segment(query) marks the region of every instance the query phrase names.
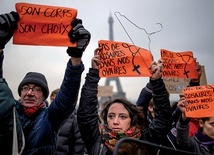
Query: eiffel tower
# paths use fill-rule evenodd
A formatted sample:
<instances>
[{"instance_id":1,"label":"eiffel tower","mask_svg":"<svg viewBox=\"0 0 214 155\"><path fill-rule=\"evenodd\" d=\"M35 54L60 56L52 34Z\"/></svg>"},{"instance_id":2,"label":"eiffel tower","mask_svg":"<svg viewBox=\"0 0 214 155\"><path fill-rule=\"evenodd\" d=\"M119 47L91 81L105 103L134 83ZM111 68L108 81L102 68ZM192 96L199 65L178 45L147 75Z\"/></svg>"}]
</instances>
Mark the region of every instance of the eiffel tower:
<instances>
[{"instance_id":1,"label":"eiffel tower","mask_svg":"<svg viewBox=\"0 0 214 155\"><path fill-rule=\"evenodd\" d=\"M126 96L125 91L124 93L121 85L120 80L118 77L114 77L112 78L106 78L105 85L106 86L111 86L110 84L111 82L115 82L116 83L117 91L118 92L113 92L113 94L112 98L106 97L101 97L100 102L102 104L107 101L111 99L118 98L126 98ZM109 26L109 40L114 40L113 35L113 16L112 18L111 13L108 20Z\"/></svg>"}]
</instances>

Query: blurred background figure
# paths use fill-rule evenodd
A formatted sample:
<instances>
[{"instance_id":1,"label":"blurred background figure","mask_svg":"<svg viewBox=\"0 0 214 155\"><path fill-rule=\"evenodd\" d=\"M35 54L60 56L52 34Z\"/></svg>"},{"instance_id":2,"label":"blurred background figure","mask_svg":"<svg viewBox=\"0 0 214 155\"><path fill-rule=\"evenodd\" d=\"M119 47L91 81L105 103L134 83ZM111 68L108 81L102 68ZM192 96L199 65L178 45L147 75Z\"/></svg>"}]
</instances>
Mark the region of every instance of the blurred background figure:
<instances>
[{"instance_id":1,"label":"blurred background figure","mask_svg":"<svg viewBox=\"0 0 214 155\"><path fill-rule=\"evenodd\" d=\"M57 139L57 149L55 155L82 155L86 153L86 150L83 142L81 136L78 125L77 121L76 110L76 108L73 113L71 115L60 128ZM56 96L59 91L59 89L57 88L51 92L50 99L50 105Z\"/></svg>"}]
</instances>

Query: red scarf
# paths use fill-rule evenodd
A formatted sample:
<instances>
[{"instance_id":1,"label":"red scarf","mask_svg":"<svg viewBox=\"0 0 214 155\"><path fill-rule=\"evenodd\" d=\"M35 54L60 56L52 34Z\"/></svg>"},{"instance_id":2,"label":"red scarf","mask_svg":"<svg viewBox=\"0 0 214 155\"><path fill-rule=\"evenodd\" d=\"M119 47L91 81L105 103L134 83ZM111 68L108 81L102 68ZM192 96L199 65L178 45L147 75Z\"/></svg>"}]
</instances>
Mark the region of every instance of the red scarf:
<instances>
[{"instance_id":1,"label":"red scarf","mask_svg":"<svg viewBox=\"0 0 214 155\"><path fill-rule=\"evenodd\" d=\"M40 108L45 106L45 104L43 101L39 106L31 107L23 107L24 113L24 115L28 117L32 116L32 114L33 114Z\"/></svg>"}]
</instances>

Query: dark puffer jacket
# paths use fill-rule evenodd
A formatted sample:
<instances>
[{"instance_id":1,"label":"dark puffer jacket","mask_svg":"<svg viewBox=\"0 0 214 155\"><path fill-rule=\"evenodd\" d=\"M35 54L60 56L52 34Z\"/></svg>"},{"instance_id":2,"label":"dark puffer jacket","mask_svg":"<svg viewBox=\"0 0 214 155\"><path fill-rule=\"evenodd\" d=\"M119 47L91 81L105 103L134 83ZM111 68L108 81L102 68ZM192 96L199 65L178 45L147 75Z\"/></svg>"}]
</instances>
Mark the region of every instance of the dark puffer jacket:
<instances>
[{"instance_id":1,"label":"dark puffer jacket","mask_svg":"<svg viewBox=\"0 0 214 155\"><path fill-rule=\"evenodd\" d=\"M89 72L85 79L85 83L82 88L80 102L77 114L79 126L83 140L88 151L90 155L98 155L102 154L103 155L111 154L106 147L102 144L101 140L101 136L99 130L98 119L99 121L98 110L98 100L97 96L98 90L98 83L100 79L98 70L90 68ZM155 117L150 125L147 130L142 133L141 139L159 144L161 144L161 139L166 136L170 129L172 121L171 118L170 104L167 92L164 83L162 79L157 80L153 81L150 80L153 91Z\"/></svg>"},{"instance_id":2,"label":"dark puffer jacket","mask_svg":"<svg viewBox=\"0 0 214 155\"><path fill-rule=\"evenodd\" d=\"M22 155L54 155L56 150L56 139L59 128L63 124L65 119L69 118L69 117L75 108L77 101L81 80L81 76L84 69L84 65L82 64L78 66L72 66L70 59L67 64L67 69L66 67L64 78L60 90L55 99L49 107L43 108L38 109L31 117L25 117L23 112L23 108L20 102L16 100L16 108L21 125L24 133L25 141L25 147Z\"/></svg>"},{"instance_id":3,"label":"dark puffer jacket","mask_svg":"<svg viewBox=\"0 0 214 155\"><path fill-rule=\"evenodd\" d=\"M22 128L24 132L26 144L24 150L23 155L54 155L56 150L56 139L58 131L64 120L68 118L71 114L75 108L77 102L78 94L80 86L81 79L81 75L84 69L83 63L79 66L72 66L69 60L67 66L62 84L58 93L56 97L48 108L40 108L32 117L28 118L23 114L23 110L21 105L18 101L17 105L17 109L19 116L20 121L22 125Z\"/></svg>"},{"instance_id":4,"label":"dark puffer jacket","mask_svg":"<svg viewBox=\"0 0 214 155\"><path fill-rule=\"evenodd\" d=\"M75 112L68 118L65 123L60 129L58 136L57 145L57 149L55 155L82 155L85 153L86 153L85 147L80 133L79 128L77 121L77 117Z\"/></svg>"}]
</instances>

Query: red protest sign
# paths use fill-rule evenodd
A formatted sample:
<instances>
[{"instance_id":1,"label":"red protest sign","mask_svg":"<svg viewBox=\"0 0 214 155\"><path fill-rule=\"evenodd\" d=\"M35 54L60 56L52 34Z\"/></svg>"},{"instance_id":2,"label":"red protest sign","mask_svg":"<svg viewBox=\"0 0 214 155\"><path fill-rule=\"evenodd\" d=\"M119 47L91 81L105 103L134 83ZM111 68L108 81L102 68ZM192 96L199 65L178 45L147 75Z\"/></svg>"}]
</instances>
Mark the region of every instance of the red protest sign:
<instances>
[{"instance_id":1,"label":"red protest sign","mask_svg":"<svg viewBox=\"0 0 214 155\"><path fill-rule=\"evenodd\" d=\"M197 78L198 74L198 73L196 70L197 63L196 62L191 51L181 52L173 52L168 50L162 49L160 50L161 54L161 59L164 60L162 76L165 77L171 77L188 78Z\"/></svg>"},{"instance_id":2,"label":"red protest sign","mask_svg":"<svg viewBox=\"0 0 214 155\"><path fill-rule=\"evenodd\" d=\"M199 118L204 117L213 117L214 115L214 85L202 85L204 86L187 87L182 90L182 91L185 96L186 100L188 104L185 110L185 113L187 117Z\"/></svg>"},{"instance_id":3,"label":"red protest sign","mask_svg":"<svg viewBox=\"0 0 214 155\"><path fill-rule=\"evenodd\" d=\"M40 5L36 4L24 3L17 3L16 6L16 10L19 14L20 15L20 19L18 23L18 30L16 30L13 36L13 43L15 44L30 45L35 45L58 46L76 46L76 43L71 43L68 36L68 33L72 27L71 26L70 24L72 20L76 18L77 14L77 9L56 6Z\"/></svg>"},{"instance_id":4,"label":"red protest sign","mask_svg":"<svg viewBox=\"0 0 214 155\"><path fill-rule=\"evenodd\" d=\"M151 75L149 68L150 65L153 60L153 57L150 51L127 43L121 42L102 40L98 41L99 47L102 47L102 51L99 53L100 57L100 66L99 71L100 77L126 77L141 76L150 77Z\"/></svg>"}]
</instances>

